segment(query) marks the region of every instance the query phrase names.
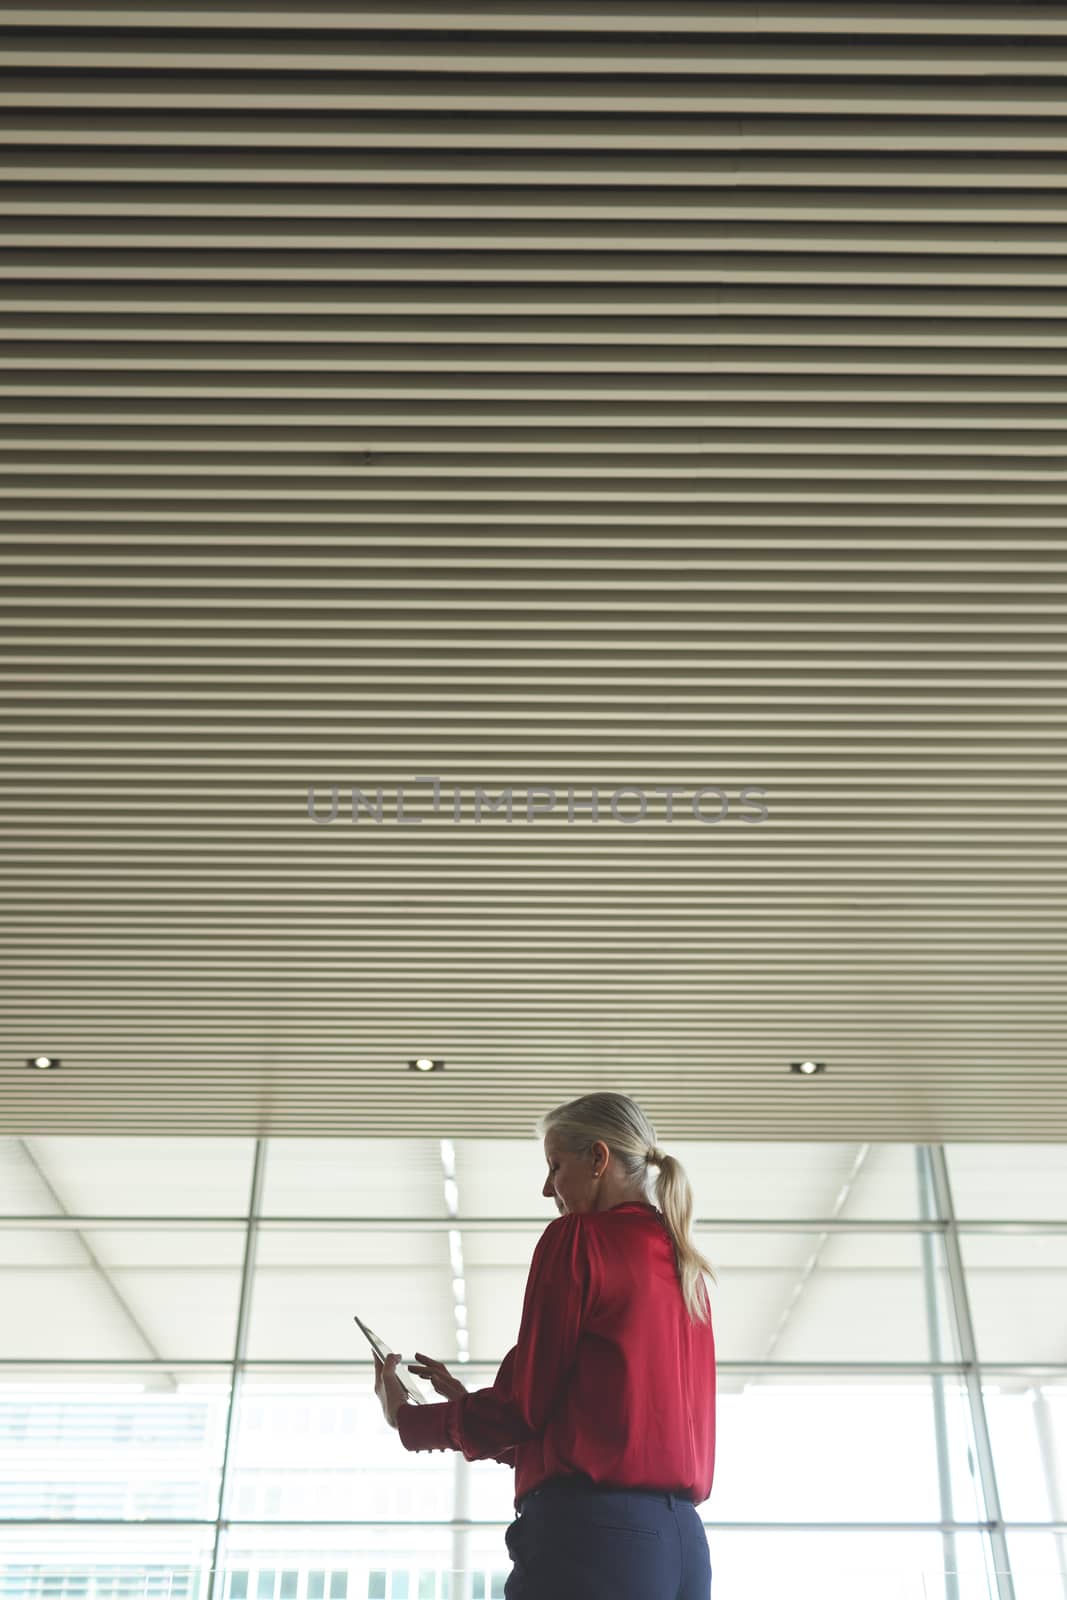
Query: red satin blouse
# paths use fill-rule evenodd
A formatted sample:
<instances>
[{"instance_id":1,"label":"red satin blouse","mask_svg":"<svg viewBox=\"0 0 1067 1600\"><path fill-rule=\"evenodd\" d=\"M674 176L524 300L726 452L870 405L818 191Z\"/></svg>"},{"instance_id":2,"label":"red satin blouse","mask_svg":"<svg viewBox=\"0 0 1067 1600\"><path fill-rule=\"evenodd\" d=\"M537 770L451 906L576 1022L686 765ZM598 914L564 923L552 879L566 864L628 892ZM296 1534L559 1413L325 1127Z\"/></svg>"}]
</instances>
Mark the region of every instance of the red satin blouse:
<instances>
[{"instance_id":1,"label":"red satin blouse","mask_svg":"<svg viewBox=\"0 0 1067 1600\"><path fill-rule=\"evenodd\" d=\"M712 1324L690 1321L682 1297L671 1238L659 1210L646 1202L626 1202L601 1212L567 1213L548 1224L535 1249L526 1288L518 1341L503 1360L493 1385L443 1403L401 1406L396 1418L401 1441L408 1450L457 1449L469 1460L494 1459L515 1467L515 1503L549 1477L581 1473L612 1487L672 1490L698 1504L710 1495L714 1472L716 1372Z\"/></svg>"}]
</instances>

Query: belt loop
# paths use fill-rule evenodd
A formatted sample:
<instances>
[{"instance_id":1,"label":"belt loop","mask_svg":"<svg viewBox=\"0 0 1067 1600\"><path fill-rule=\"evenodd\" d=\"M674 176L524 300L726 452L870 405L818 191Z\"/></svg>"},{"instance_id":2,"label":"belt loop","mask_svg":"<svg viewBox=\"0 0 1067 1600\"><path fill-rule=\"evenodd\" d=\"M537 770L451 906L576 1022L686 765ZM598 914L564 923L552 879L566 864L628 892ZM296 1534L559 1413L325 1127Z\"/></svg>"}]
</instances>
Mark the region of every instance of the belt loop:
<instances>
[{"instance_id":1,"label":"belt loop","mask_svg":"<svg viewBox=\"0 0 1067 1600\"><path fill-rule=\"evenodd\" d=\"M668 1501L669 1509L673 1510L675 1506L675 1494L672 1492L668 1492Z\"/></svg>"}]
</instances>

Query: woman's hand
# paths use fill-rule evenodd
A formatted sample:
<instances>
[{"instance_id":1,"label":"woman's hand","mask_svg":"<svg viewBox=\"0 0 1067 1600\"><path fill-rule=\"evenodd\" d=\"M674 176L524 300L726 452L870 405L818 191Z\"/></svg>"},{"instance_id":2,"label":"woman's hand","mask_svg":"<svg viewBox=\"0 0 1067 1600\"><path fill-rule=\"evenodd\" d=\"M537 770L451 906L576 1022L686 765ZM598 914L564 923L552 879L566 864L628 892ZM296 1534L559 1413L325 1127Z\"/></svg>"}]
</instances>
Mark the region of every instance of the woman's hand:
<instances>
[{"instance_id":1,"label":"woman's hand","mask_svg":"<svg viewBox=\"0 0 1067 1600\"><path fill-rule=\"evenodd\" d=\"M375 1392L380 1400L386 1420L390 1427L397 1429L396 1415L401 1405L409 1402L409 1397L396 1373L396 1365L401 1357L395 1353L390 1353L383 1364L376 1351L373 1353L375 1372Z\"/></svg>"},{"instance_id":2,"label":"woman's hand","mask_svg":"<svg viewBox=\"0 0 1067 1600\"><path fill-rule=\"evenodd\" d=\"M408 1370L418 1377L428 1379L436 1392L448 1399L453 1399L468 1392L462 1382L451 1374L443 1363L428 1357L421 1352L415 1352L416 1361L408 1364Z\"/></svg>"}]
</instances>

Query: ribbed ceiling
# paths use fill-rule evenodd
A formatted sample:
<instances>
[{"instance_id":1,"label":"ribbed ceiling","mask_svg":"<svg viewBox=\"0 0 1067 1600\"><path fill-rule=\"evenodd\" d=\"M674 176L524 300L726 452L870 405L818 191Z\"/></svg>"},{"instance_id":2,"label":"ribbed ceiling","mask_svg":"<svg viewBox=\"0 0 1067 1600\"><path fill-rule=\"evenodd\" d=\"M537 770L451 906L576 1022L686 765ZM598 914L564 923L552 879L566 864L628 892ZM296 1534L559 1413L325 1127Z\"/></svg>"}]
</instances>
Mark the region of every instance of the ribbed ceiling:
<instances>
[{"instance_id":1,"label":"ribbed ceiling","mask_svg":"<svg viewBox=\"0 0 1067 1600\"><path fill-rule=\"evenodd\" d=\"M1065 873L1067 502L1067 6L1032 4L177 7L3 6L0 523L4 569L2 1132L526 1137L544 1108L591 1087L623 1087L645 1102L663 1139L1043 1140L1067 1138ZM692 791L716 786L730 797L725 821L697 821ZM383 821L349 819L352 786L383 797ZM338 821L315 825L306 808L312 784L321 814L339 785ZM555 789L556 811L527 818L530 790ZM513 819L474 808L512 788ZM446 1060L443 1074L406 1071L421 1053ZM26 1070L40 1050L61 1057L59 1072ZM827 1070L807 1079L787 1067L810 1056Z\"/></svg>"}]
</instances>

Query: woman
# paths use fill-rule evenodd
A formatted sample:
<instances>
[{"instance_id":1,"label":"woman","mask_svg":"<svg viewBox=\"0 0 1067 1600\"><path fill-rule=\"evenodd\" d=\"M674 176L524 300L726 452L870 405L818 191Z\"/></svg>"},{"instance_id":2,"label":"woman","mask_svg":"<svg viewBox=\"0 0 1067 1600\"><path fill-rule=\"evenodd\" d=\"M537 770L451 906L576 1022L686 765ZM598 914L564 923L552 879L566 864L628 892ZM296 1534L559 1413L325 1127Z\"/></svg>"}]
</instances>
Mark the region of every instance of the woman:
<instances>
[{"instance_id":1,"label":"woman","mask_svg":"<svg viewBox=\"0 0 1067 1600\"><path fill-rule=\"evenodd\" d=\"M376 1389L387 1418L409 1450L456 1449L469 1460L494 1459L516 1467L515 1518L504 1536L514 1566L505 1589L506 1600L710 1600L711 1568L707 1539L696 1506L711 1494L715 1436L715 1359L710 1302L701 1272L715 1273L691 1241L692 1191L678 1160L657 1150L654 1128L634 1100L619 1093L592 1093L556 1108L540 1120L548 1171L543 1191L561 1213L544 1231L533 1253L517 1343L505 1358L492 1386L469 1393L442 1363L417 1352L408 1370L429 1380L447 1403L417 1406L408 1403L395 1372L398 1355L375 1361ZM662 1211L645 1199L648 1166L659 1167L656 1191Z\"/></svg>"}]
</instances>

